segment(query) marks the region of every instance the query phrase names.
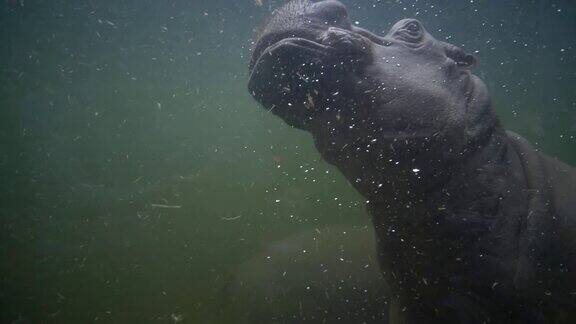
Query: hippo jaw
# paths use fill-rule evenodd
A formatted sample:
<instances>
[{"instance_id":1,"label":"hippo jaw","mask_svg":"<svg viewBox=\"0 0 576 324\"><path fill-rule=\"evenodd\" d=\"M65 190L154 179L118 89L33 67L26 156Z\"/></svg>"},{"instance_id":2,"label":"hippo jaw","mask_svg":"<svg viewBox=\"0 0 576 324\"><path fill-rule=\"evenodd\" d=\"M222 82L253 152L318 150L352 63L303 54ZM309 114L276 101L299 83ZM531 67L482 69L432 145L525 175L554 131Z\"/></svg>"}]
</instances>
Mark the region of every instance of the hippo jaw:
<instances>
[{"instance_id":1,"label":"hippo jaw","mask_svg":"<svg viewBox=\"0 0 576 324\"><path fill-rule=\"evenodd\" d=\"M255 61L251 73L248 85L249 92L266 108L276 114L293 127L304 128L305 123L311 116L315 105L314 100L315 96L320 90L318 75L313 70L321 70L322 63L329 54L329 50L326 46L304 38L290 37L281 40L267 47ZM306 85L301 88L297 85Z\"/></svg>"},{"instance_id":2,"label":"hippo jaw","mask_svg":"<svg viewBox=\"0 0 576 324\"><path fill-rule=\"evenodd\" d=\"M256 42L250 64L250 76L248 87L250 92L263 106L277 115L290 125L302 129L306 129L310 120L327 108L323 96L331 90L338 93L334 80L345 78L344 70L370 59L371 43L367 37L359 36L358 30L376 41L378 37L368 32L352 26L345 7L340 2L332 0L317 1L295 0L277 10Z\"/></svg>"}]
</instances>

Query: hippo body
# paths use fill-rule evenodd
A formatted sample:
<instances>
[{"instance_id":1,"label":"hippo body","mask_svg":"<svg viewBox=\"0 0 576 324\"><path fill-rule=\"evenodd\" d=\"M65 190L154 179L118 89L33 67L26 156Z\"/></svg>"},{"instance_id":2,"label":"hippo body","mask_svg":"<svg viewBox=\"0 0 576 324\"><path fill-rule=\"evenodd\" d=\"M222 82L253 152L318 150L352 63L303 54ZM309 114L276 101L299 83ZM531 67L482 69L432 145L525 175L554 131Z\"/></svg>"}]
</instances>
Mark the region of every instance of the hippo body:
<instances>
[{"instance_id":1,"label":"hippo body","mask_svg":"<svg viewBox=\"0 0 576 324\"><path fill-rule=\"evenodd\" d=\"M256 42L250 66L249 90L257 101L292 126L310 132L317 148L325 160L336 166L364 197L374 225L381 271L390 286L392 304L391 323L576 323L576 172L574 168L538 152L519 136L505 131L495 115L485 83L470 72L477 59L456 46L434 39L416 19L398 21L384 37L351 25L343 4L333 0L317 1L293 0L275 12Z\"/></svg>"},{"instance_id":2,"label":"hippo body","mask_svg":"<svg viewBox=\"0 0 576 324\"><path fill-rule=\"evenodd\" d=\"M354 227L333 226L300 232L277 241L267 243L262 250L237 268L225 291L225 309L223 322L244 323L375 323L388 324L388 288L380 273L376 259L374 234L372 229L366 226Z\"/></svg>"}]
</instances>

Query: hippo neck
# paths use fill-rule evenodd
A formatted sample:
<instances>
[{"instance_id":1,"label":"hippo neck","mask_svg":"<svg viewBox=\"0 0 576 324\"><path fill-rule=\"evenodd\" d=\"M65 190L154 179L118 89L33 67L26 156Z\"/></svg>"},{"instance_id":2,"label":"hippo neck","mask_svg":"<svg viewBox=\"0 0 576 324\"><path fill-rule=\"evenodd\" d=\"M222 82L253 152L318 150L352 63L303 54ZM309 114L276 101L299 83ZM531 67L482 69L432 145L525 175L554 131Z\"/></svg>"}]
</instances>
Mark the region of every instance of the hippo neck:
<instances>
[{"instance_id":1,"label":"hippo neck","mask_svg":"<svg viewBox=\"0 0 576 324\"><path fill-rule=\"evenodd\" d=\"M527 209L526 185L520 160L503 130L496 130L486 144L467 159L448 181L425 193L408 195L395 195L402 198L367 203L378 238L381 267L385 273L389 271L403 277L404 285L411 285L413 273L429 273L440 289L453 285L466 285L470 283L447 283L443 271L467 278L471 275L477 279L475 284L484 285L495 276L502 278L502 285L512 286L512 279L508 274L516 268L517 247L514 243ZM418 286L413 288L425 295L430 286ZM498 255L502 258L481 258L483 254ZM484 251L480 254L470 254L470 251ZM437 264L445 264L440 270Z\"/></svg>"},{"instance_id":2,"label":"hippo neck","mask_svg":"<svg viewBox=\"0 0 576 324\"><path fill-rule=\"evenodd\" d=\"M525 185L520 161L516 151L512 149L508 137L503 129L496 127L479 149L471 152L450 171L438 179L433 183L423 184L419 186L418 182L408 181L390 181L393 185L386 188L385 193L378 196L370 195L366 196L369 204L374 204L378 210L392 209L399 210L395 213L401 217L410 214L410 222L416 226L417 215L421 215L423 221L428 222L432 214L442 214L448 212L463 212L479 215L493 215L497 213L503 199L515 194L510 190L516 190ZM387 216L373 215L379 218Z\"/></svg>"},{"instance_id":3,"label":"hippo neck","mask_svg":"<svg viewBox=\"0 0 576 324\"><path fill-rule=\"evenodd\" d=\"M512 286L512 279L508 274L516 268L517 246L513 243L526 211L527 203L523 172L518 155L511 145L504 131L497 128L482 148L469 155L447 181L425 192L407 194L399 193L390 199L368 202L367 207L371 215L377 237L380 266L386 278L395 284L394 289L408 291L415 296L433 298L435 293L448 294L449 287L470 285L489 286L491 278L498 277L502 287ZM475 282L460 282L455 278L467 278L476 277ZM426 274L427 281L422 284L419 275ZM486 258L482 255L499 256L501 258ZM471 251L482 251L482 253L471 253ZM453 274L449 279L446 273Z\"/></svg>"}]
</instances>

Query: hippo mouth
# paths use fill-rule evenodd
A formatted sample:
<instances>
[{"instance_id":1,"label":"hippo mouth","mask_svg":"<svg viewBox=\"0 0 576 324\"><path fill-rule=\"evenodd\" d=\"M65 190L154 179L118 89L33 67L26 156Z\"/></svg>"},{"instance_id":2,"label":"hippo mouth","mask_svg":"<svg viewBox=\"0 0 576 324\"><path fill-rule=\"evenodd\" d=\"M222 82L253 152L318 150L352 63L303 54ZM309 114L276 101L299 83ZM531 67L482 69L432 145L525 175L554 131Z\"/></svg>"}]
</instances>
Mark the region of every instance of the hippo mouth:
<instances>
[{"instance_id":1,"label":"hippo mouth","mask_svg":"<svg viewBox=\"0 0 576 324\"><path fill-rule=\"evenodd\" d=\"M344 71L355 67L367 57L369 47L368 40L353 30L336 27L329 27L301 33L292 32L281 37L270 39L262 38L255 49L250 67L250 75L248 86L250 93L265 107L281 117L291 125L301 128L305 122L323 111L316 103L325 102L317 97L329 92L328 89L337 85L337 80L342 80Z\"/></svg>"},{"instance_id":2,"label":"hippo mouth","mask_svg":"<svg viewBox=\"0 0 576 324\"><path fill-rule=\"evenodd\" d=\"M303 128L306 122L323 111L317 103L323 102L319 98L325 91L341 71L343 67L340 63L346 56L354 56L353 45L345 36L352 31L331 27L327 29L317 29L310 33L300 33L292 32L281 37L274 37L274 39L260 39L253 53L248 84L248 88L253 97L269 110L283 119L289 124L298 128Z\"/></svg>"},{"instance_id":3,"label":"hippo mouth","mask_svg":"<svg viewBox=\"0 0 576 324\"><path fill-rule=\"evenodd\" d=\"M306 53L313 54L327 54L329 48L319 42L315 41L318 37L305 32L291 32L289 33L285 33L285 36L277 36L271 39L266 39L269 37L264 37L258 41L257 45L254 50L250 64L249 69L251 72L266 55L273 55L277 52L282 51L285 46L289 50L296 51L301 50Z\"/></svg>"},{"instance_id":4,"label":"hippo mouth","mask_svg":"<svg viewBox=\"0 0 576 324\"><path fill-rule=\"evenodd\" d=\"M249 86L250 88L256 77L264 77L269 71L292 67L296 64L301 64L309 60L313 60L317 62L330 56L331 51L331 47L302 37L288 37L273 43L262 50L260 55L255 55L250 67L251 73Z\"/></svg>"},{"instance_id":5,"label":"hippo mouth","mask_svg":"<svg viewBox=\"0 0 576 324\"><path fill-rule=\"evenodd\" d=\"M288 33L286 37L277 37L271 40L261 39L253 52L252 59L250 63L249 70L253 72L258 65L268 56L273 56L288 55L294 58L323 59L327 59L331 57L337 57L340 59L347 57L355 57L362 56L367 48L366 39L359 35L357 30L346 29L335 27L329 27L326 31L319 30L297 33L299 32ZM362 34L371 38L376 36ZM282 61L277 61L278 64L286 63Z\"/></svg>"}]
</instances>

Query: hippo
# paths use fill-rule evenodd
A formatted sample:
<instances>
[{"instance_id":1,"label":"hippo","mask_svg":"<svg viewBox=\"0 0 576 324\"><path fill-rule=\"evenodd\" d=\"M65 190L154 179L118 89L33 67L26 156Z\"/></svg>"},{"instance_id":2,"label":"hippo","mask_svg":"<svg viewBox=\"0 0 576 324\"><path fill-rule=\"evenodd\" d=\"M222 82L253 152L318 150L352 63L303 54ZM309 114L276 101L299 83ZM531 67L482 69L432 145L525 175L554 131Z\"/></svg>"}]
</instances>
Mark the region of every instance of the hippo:
<instances>
[{"instance_id":1,"label":"hippo","mask_svg":"<svg viewBox=\"0 0 576 324\"><path fill-rule=\"evenodd\" d=\"M373 230L368 226L333 226L304 230L275 241L267 242L259 252L236 268L223 293L223 315L222 322L247 323L388 323L388 286L379 271L376 256Z\"/></svg>"},{"instance_id":2,"label":"hippo","mask_svg":"<svg viewBox=\"0 0 576 324\"><path fill-rule=\"evenodd\" d=\"M352 24L344 4L334 0L316 1L294 0L277 9L263 27L255 42L249 67L248 89L257 102L291 126L310 133L321 156L340 171L363 197L374 226L380 271L391 289L390 323L576 323L576 172L573 167L538 152L522 137L503 128L494 112L486 85L470 71L477 63L476 57L451 44L435 39L417 19L403 19L394 24L386 35L378 35Z\"/></svg>"}]
</instances>

